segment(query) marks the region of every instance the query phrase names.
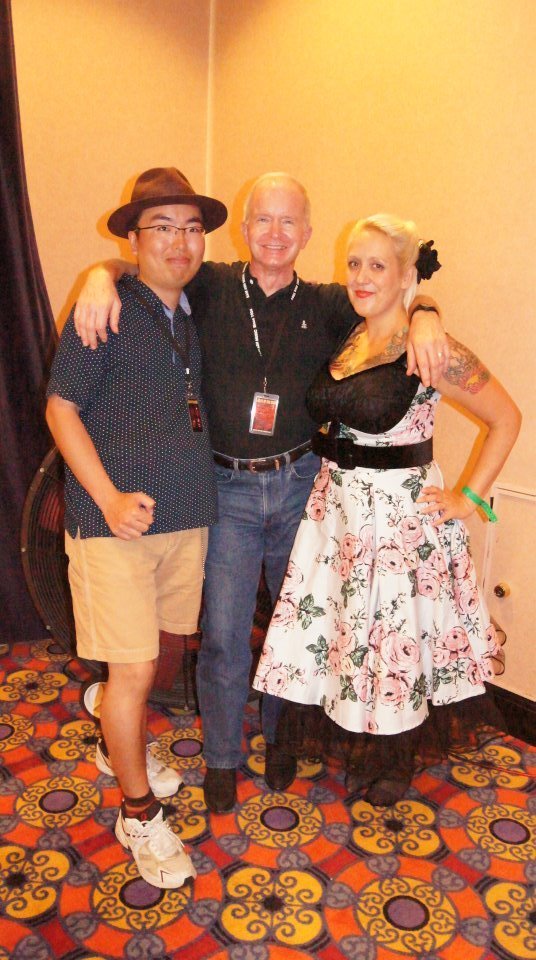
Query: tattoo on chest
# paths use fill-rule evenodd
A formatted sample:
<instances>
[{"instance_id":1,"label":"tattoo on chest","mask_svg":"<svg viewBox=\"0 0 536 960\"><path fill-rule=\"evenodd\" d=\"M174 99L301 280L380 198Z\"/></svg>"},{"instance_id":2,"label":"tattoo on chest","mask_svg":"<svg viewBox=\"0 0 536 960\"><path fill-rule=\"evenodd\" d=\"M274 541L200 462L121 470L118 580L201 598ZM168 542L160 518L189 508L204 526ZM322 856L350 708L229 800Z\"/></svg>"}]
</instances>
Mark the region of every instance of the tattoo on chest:
<instances>
[{"instance_id":1,"label":"tattoo on chest","mask_svg":"<svg viewBox=\"0 0 536 960\"><path fill-rule=\"evenodd\" d=\"M479 392L490 379L490 373L471 350L450 338L451 355L448 369L445 374L445 379L452 384L457 386L466 391L475 394Z\"/></svg>"},{"instance_id":2,"label":"tattoo on chest","mask_svg":"<svg viewBox=\"0 0 536 960\"><path fill-rule=\"evenodd\" d=\"M397 358L403 353L406 348L408 329L407 325L405 327L395 333L382 352L375 357L370 359L376 360L379 363L389 362Z\"/></svg>"},{"instance_id":3,"label":"tattoo on chest","mask_svg":"<svg viewBox=\"0 0 536 960\"><path fill-rule=\"evenodd\" d=\"M389 341L380 352L370 355L370 348L366 334L362 327L353 332L344 345L340 353L330 364L331 373L339 375L341 379L360 370L364 370L394 361L405 351L406 347L408 328L407 326L395 333Z\"/></svg>"}]
</instances>

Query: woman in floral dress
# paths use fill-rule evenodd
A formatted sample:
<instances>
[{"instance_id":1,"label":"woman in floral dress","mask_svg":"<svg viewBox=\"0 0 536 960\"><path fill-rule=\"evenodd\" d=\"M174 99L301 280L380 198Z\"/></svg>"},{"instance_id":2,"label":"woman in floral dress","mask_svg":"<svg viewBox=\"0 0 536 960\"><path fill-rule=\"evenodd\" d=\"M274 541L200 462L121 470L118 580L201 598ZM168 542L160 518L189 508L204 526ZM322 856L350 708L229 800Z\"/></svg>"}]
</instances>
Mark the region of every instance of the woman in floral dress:
<instances>
[{"instance_id":1,"label":"woman in floral dress","mask_svg":"<svg viewBox=\"0 0 536 960\"><path fill-rule=\"evenodd\" d=\"M359 221L351 232L347 258L348 295L362 319L335 356L321 369L307 395L310 414L325 425L314 440L314 447L323 457L295 542L282 590L268 631L254 686L289 701L282 715L279 744L287 752L318 752L345 758L348 789L366 788L366 799L377 805L391 804L403 796L411 780L415 753L433 742L430 720L443 739L435 753L444 753L447 746L462 744L469 728L474 735L486 715L484 682L492 677L491 657L497 652L496 635L478 587L463 522L483 501L506 459L520 428L520 412L502 386L467 348L449 337L449 366L435 391L406 373L407 304L412 302L417 281L439 267L436 251L419 241L415 225L384 214ZM451 399L487 425L487 435L463 493L447 489L432 453L433 418L441 395Z\"/></svg>"}]
</instances>

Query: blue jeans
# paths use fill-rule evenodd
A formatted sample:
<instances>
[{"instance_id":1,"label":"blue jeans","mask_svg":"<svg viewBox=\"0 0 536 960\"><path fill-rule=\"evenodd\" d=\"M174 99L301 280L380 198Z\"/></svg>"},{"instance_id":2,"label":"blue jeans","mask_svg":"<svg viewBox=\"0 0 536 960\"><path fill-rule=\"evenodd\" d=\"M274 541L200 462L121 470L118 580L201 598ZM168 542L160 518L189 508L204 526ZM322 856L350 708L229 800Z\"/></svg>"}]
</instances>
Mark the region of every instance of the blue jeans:
<instances>
[{"instance_id":1,"label":"blue jeans","mask_svg":"<svg viewBox=\"0 0 536 960\"><path fill-rule=\"evenodd\" d=\"M216 465L218 492L219 522L210 529L206 565L201 647L197 668L197 690L203 727L204 757L208 767L235 768L241 763L243 716L249 692L249 677L252 659L250 641L261 569L264 560L266 582L273 602L277 599L284 576L297 529L320 462L317 456L310 452L284 468L258 473L229 469ZM274 742L281 701L277 697L264 696L262 711L263 732L267 742Z\"/></svg>"}]
</instances>

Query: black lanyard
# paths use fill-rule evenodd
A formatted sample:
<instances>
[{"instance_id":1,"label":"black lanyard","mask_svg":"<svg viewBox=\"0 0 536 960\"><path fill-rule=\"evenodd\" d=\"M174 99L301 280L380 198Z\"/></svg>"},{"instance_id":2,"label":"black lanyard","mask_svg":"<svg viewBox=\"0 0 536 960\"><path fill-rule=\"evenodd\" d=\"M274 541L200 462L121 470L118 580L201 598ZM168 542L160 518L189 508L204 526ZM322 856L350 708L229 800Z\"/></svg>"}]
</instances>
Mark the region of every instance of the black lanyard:
<instances>
[{"instance_id":1,"label":"black lanyard","mask_svg":"<svg viewBox=\"0 0 536 960\"><path fill-rule=\"evenodd\" d=\"M245 263L242 273L241 279L245 297L247 303L252 324L255 345L259 355L264 362L264 380L263 389L265 393L267 389L267 379L268 371L277 353L284 326L288 320L283 316L277 327L272 342L272 348L267 359L264 358L260 344L258 329L255 315L250 296L245 280L245 276L247 265ZM300 281L297 277L295 285L290 298L291 303L294 301Z\"/></svg>"},{"instance_id":2,"label":"black lanyard","mask_svg":"<svg viewBox=\"0 0 536 960\"><path fill-rule=\"evenodd\" d=\"M151 304L145 299L141 293L133 291L135 297L143 308L144 307L156 323L160 331L168 342L179 356L184 366L188 395L192 394L192 383L190 371L190 334L189 325L186 316L185 331L185 346L182 345L171 331L164 321L158 307Z\"/></svg>"}]
</instances>

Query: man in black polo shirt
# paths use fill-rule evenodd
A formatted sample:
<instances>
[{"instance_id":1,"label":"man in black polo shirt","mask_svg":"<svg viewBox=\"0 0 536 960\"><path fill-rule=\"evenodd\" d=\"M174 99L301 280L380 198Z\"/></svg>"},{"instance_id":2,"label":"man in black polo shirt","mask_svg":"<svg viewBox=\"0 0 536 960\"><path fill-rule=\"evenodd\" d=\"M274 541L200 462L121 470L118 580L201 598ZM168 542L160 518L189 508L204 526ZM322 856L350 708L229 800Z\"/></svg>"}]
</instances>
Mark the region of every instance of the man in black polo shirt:
<instances>
[{"instance_id":1,"label":"man in black polo shirt","mask_svg":"<svg viewBox=\"0 0 536 960\"><path fill-rule=\"evenodd\" d=\"M115 830L117 838L133 855L142 878L160 888L177 888L196 873L189 856L165 819L159 798L174 794L181 782L177 772L163 766L146 746L146 706L156 670L160 629L188 634L197 630L208 528L216 519L216 494L206 416L200 394L201 353L184 288L200 267L204 251L204 233L223 224L228 211L219 201L198 195L178 170L157 168L145 172L137 179L130 202L117 209L107 222L112 234L128 238L138 261L138 277L124 276L117 287L125 321L125 332L86 352L75 333L72 313L61 335L48 389L47 423L66 462L65 499L66 544L79 656L108 663L108 677L101 706L102 742L97 745L97 769L117 777L124 794Z\"/></svg>"},{"instance_id":2,"label":"man in black polo shirt","mask_svg":"<svg viewBox=\"0 0 536 960\"><path fill-rule=\"evenodd\" d=\"M198 326L203 354L203 389L208 412L218 485L218 523L211 528L205 572L202 644L198 664L197 681L207 769L204 786L206 806L217 814L231 809L236 799L236 771L241 761L243 713L248 694L251 660L250 637L262 564L272 600L277 598L295 535L319 462L308 446L316 427L305 408L305 392L314 374L357 320L344 288L336 284L318 285L300 281L294 270L295 260L311 236L309 201L304 186L286 174L266 174L255 183L245 205L243 232L251 254L250 263L204 264L188 291ZM113 261L106 269L97 268L78 304L78 328L85 344L95 344L95 330L104 338L108 315L116 331L119 313L111 279L130 267ZM274 748L275 730L280 701L263 697L263 731L267 744L265 779L272 789L286 789L297 772L295 760ZM416 325L425 324L426 348L421 351L420 377L429 383L428 360L432 361L436 379L438 351L446 355L443 331L434 313L419 313Z\"/></svg>"}]
</instances>

